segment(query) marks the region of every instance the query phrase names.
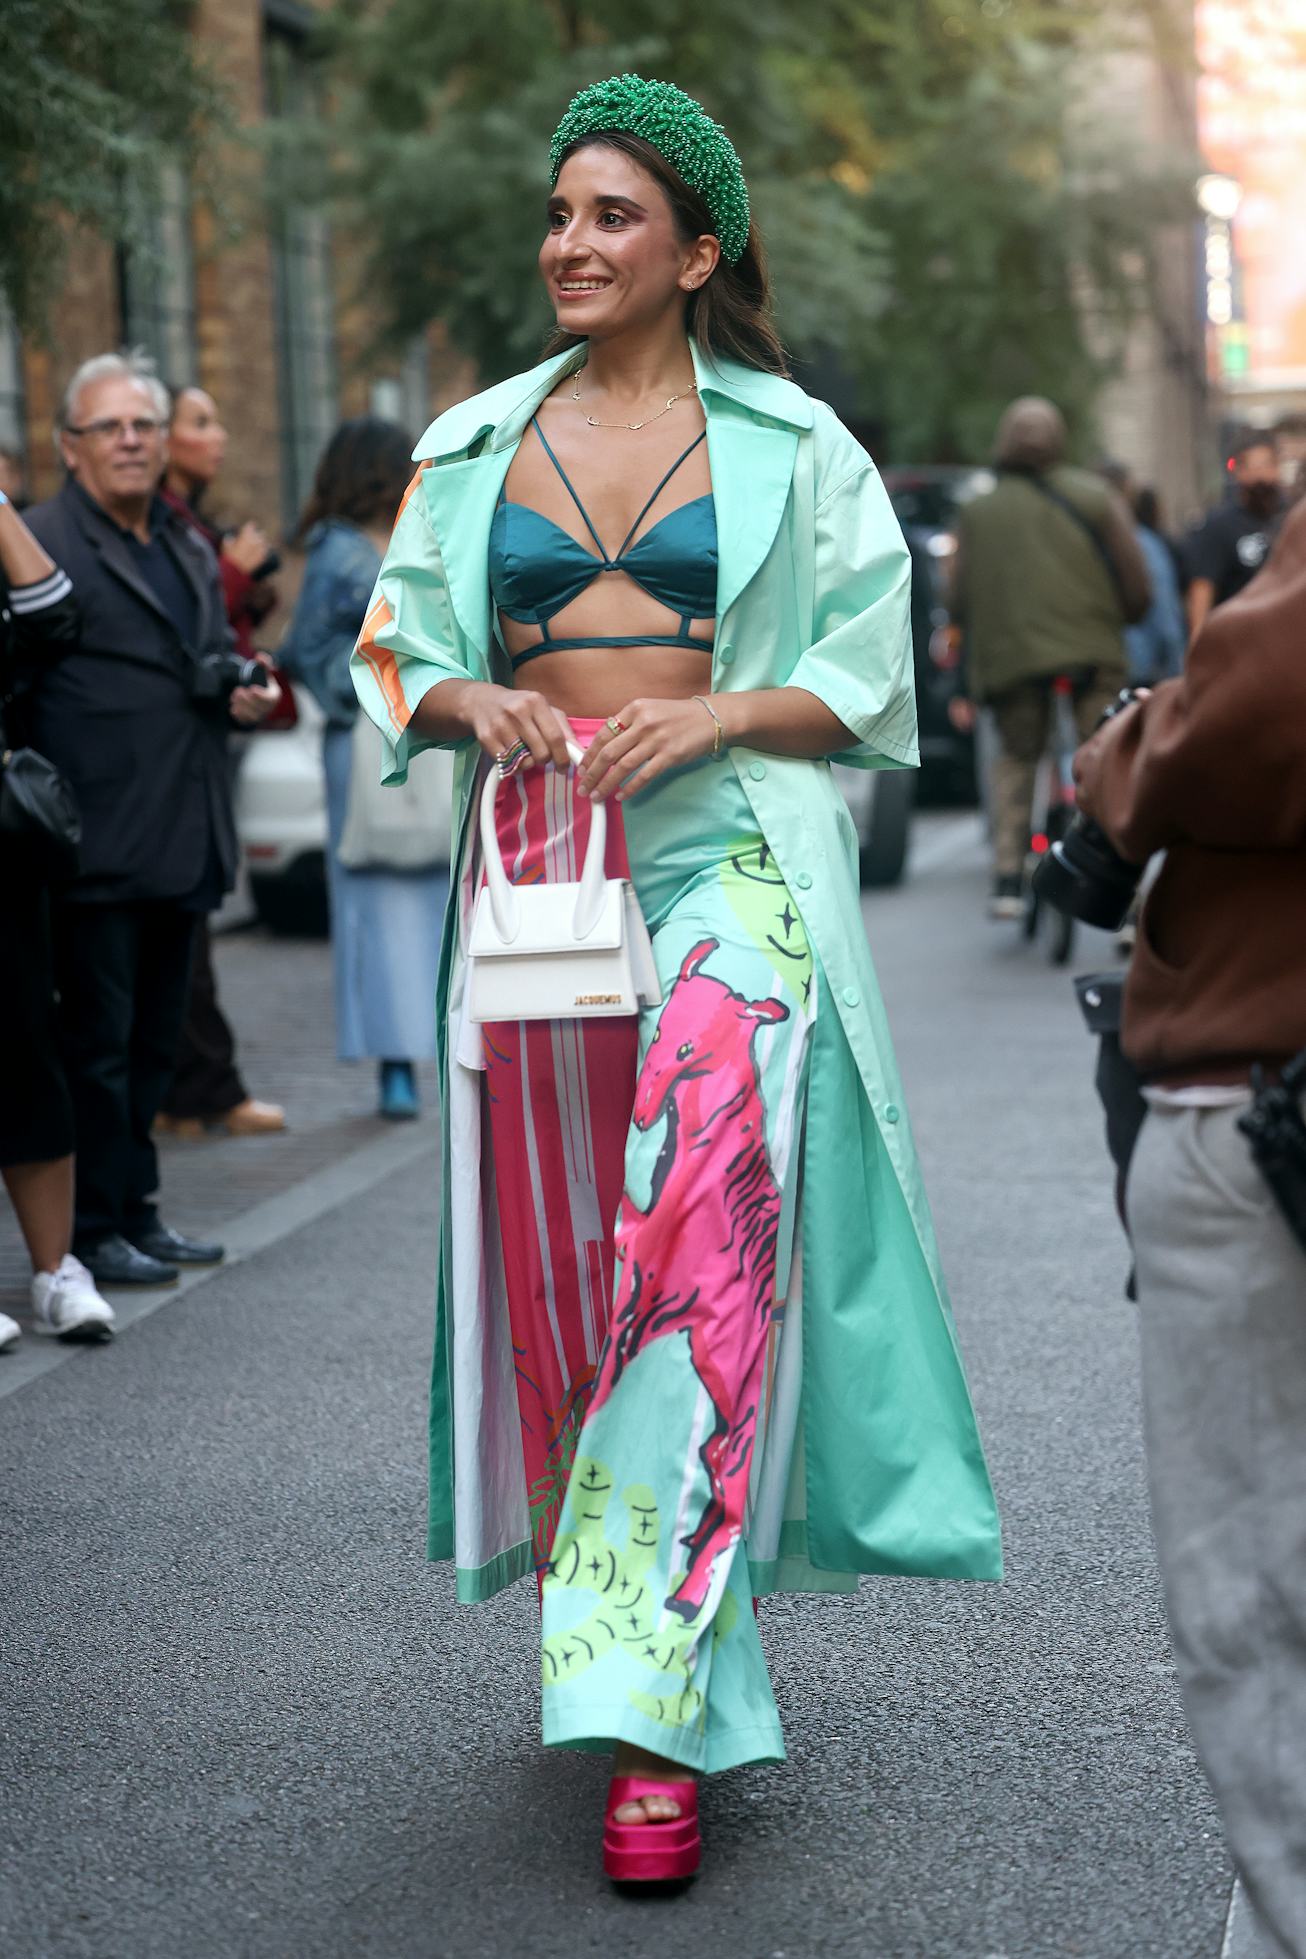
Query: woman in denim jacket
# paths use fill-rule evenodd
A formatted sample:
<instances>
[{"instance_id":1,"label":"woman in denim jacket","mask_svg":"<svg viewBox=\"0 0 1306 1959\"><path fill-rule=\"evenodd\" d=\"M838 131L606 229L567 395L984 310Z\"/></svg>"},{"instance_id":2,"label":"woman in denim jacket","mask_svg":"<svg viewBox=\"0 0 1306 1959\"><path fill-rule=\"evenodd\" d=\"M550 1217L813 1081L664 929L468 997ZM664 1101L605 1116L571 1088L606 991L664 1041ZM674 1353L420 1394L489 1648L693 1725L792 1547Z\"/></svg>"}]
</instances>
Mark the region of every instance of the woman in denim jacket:
<instances>
[{"instance_id":1,"label":"woman in denim jacket","mask_svg":"<svg viewBox=\"0 0 1306 1959\"><path fill-rule=\"evenodd\" d=\"M379 1065L380 1112L393 1120L417 1115L414 1062L435 1057L434 1002L442 918L448 890L447 872L348 868L338 857L348 809L357 701L348 666L409 472L411 442L396 424L364 416L341 424L323 454L298 533L309 549L304 584L277 663L306 686L326 714L323 751L328 805L328 854L338 1052L341 1059L375 1058Z\"/></svg>"}]
</instances>

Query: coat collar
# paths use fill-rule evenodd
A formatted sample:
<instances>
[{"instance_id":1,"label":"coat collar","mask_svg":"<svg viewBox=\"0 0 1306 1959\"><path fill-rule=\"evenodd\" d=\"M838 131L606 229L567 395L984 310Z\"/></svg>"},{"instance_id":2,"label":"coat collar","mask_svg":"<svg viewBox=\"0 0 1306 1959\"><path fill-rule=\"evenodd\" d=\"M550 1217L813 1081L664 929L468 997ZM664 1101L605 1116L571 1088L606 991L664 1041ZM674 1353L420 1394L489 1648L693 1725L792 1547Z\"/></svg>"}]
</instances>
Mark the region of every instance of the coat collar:
<instances>
[{"instance_id":1,"label":"coat collar","mask_svg":"<svg viewBox=\"0 0 1306 1959\"><path fill-rule=\"evenodd\" d=\"M491 639L491 612L486 563L494 506L516 448L535 411L560 380L584 364L584 343L451 408L430 426L414 451L414 461L441 465L424 472L426 506L439 542L452 604L464 633L489 665ZM813 403L795 383L728 360L710 360L691 342L696 379L705 410L718 536L718 627L771 549L787 502L799 437L813 426Z\"/></svg>"},{"instance_id":2,"label":"coat collar","mask_svg":"<svg viewBox=\"0 0 1306 1959\"><path fill-rule=\"evenodd\" d=\"M467 454L488 435L491 452L516 445L534 413L559 380L584 364L587 347L583 342L452 407L429 426L412 454L415 462L439 460ZM707 413L713 399L742 408L746 413L802 431L813 427L813 410L810 398L793 381L750 368L735 360L710 358L691 340L691 352L697 384Z\"/></svg>"},{"instance_id":3,"label":"coat collar","mask_svg":"<svg viewBox=\"0 0 1306 1959\"><path fill-rule=\"evenodd\" d=\"M103 507L70 477L64 489L78 527L99 556L106 569L177 633L177 627L147 580L141 574L126 540L126 533ZM151 533L164 538L196 595L199 644L205 643L211 591L203 573L200 547L189 527L159 496L155 498L151 513Z\"/></svg>"}]
</instances>

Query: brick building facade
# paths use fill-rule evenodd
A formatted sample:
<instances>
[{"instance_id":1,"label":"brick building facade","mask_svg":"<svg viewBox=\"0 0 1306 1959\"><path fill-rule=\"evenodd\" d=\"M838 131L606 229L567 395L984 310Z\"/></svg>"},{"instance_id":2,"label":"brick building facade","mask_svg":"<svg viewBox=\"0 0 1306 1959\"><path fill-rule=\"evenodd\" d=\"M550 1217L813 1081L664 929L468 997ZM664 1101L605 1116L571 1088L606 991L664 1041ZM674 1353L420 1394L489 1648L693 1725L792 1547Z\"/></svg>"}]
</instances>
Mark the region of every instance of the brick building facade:
<instances>
[{"instance_id":1,"label":"brick building facade","mask_svg":"<svg viewBox=\"0 0 1306 1959\"><path fill-rule=\"evenodd\" d=\"M198 382L213 395L230 435L227 461L212 498L212 515L225 524L253 516L273 535L291 531L321 449L341 417L370 411L393 417L417 435L435 410L468 389L468 376L433 335L387 365L365 356L368 323L359 301L350 252L316 209L291 210L282 219L246 221L235 229L188 193L179 176L164 183L149 217L152 249L130 253L86 236L73 237L46 344L10 336L0 351L0 445L23 455L31 497L49 496L61 479L52 433L59 397L70 373L88 356L123 345L144 347L169 383ZM254 126L273 113L309 108L318 82L305 44L312 11L299 0L196 0L193 33L228 88L239 119ZM231 171L231 210L256 209L261 161L254 150L235 145L220 167Z\"/></svg>"}]
</instances>

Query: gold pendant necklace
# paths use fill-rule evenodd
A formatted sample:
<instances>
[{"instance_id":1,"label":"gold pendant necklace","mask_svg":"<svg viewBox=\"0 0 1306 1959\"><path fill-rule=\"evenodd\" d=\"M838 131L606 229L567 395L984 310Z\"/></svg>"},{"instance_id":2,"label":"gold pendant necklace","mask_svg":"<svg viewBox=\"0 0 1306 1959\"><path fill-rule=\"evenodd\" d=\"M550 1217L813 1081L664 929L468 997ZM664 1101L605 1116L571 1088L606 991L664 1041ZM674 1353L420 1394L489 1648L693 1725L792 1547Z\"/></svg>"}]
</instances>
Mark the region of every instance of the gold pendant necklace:
<instances>
[{"instance_id":1,"label":"gold pendant necklace","mask_svg":"<svg viewBox=\"0 0 1306 1959\"><path fill-rule=\"evenodd\" d=\"M582 408L583 417L590 427L604 429L625 429L632 432L639 430L664 416L679 400L697 392L697 382L691 382L687 388L669 398L663 407L654 414L638 422L604 422L596 420ZM582 369L578 369L574 377L572 401L581 406L579 392Z\"/></svg>"}]
</instances>

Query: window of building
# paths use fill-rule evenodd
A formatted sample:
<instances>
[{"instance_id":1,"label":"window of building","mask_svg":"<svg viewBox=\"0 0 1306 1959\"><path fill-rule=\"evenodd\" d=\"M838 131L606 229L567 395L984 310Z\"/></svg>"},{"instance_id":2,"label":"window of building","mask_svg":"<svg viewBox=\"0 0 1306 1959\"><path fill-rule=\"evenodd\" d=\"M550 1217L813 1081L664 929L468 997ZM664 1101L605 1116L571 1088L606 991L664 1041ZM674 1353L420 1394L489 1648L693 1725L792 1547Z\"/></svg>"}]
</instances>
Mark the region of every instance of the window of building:
<instances>
[{"instance_id":1,"label":"window of building","mask_svg":"<svg viewBox=\"0 0 1306 1959\"><path fill-rule=\"evenodd\" d=\"M196 301L189 187L179 166L169 166L161 173L157 193L140 205L134 241L118 250L118 276L123 344L144 349L154 360L162 379L177 387L195 380L197 362Z\"/></svg>"},{"instance_id":2,"label":"window of building","mask_svg":"<svg viewBox=\"0 0 1306 1959\"><path fill-rule=\"evenodd\" d=\"M320 454L336 425L338 399L329 233L324 214L308 205L282 200L272 233L275 314L281 425L283 516L288 527L294 523L308 495ZM318 110L318 79L302 33L296 30L293 15L280 7L267 9L264 46L268 115L299 119Z\"/></svg>"}]
</instances>

